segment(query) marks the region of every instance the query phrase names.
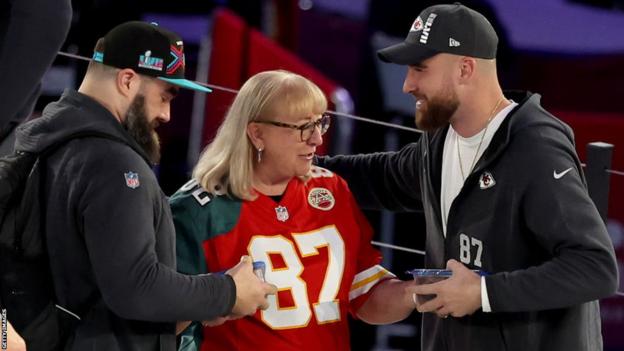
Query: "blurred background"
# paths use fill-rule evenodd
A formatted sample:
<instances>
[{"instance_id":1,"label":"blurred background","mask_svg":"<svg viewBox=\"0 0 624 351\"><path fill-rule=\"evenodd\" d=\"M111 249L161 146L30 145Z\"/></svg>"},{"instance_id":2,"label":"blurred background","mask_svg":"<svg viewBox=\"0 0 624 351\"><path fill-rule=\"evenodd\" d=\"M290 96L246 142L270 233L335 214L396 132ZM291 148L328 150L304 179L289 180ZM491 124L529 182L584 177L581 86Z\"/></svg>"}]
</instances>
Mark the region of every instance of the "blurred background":
<instances>
[{"instance_id":1,"label":"blurred background","mask_svg":"<svg viewBox=\"0 0 624 351\"><path fill-rule=\"evenodd\" d=\"M163 143L163 158L156 171L165 193L169 195L185 183L201 149L211 140L234 94L219 87L237 90L248 77L260 71L281 68L300 73L317 83L327 95L333 110L406 126L413 127L414 101L400 92L406 68L379 62L375 50L402 40L419 12L427 6L444 2L421 0L259 0L210 1L184 0L74 0L72 26L62 51L90 57L96 40L117 24L129 20L153 21L180 34L185 41L187 77L218 86L212 94L206 95L183 90L174 102L171 122L159 128ZM498 60L499 75L504 89L527 90L541 94L543 106L574 128L580 161L585 162L586 144L595 140L615 144L612 169L624 171L624 0L483 0L461 2L485 14L496 28L500 38ZM334 118L332 129L325 141L323 152L333 154L393 150L418 139L419 134L371 124L338 116ZM419 350L419 315L415 312L408 320L391 326L375 327L352 321L353 350ZM416 249L423 249L424 222L419 213L398 214L366 212L376 230L376 240ZM42 92L36 110L57 99L66 87L77 87L86 69L86 62L59 56L43 80ZM620 275L624 269L624 177L615 173L611 177L608 227L620 261ZM624 350L624 296L602 300L602 315L605 350ZM384 248L384 264L404 279L403 271L423 266L423 256Z\"/></svg>"}]
</instances>

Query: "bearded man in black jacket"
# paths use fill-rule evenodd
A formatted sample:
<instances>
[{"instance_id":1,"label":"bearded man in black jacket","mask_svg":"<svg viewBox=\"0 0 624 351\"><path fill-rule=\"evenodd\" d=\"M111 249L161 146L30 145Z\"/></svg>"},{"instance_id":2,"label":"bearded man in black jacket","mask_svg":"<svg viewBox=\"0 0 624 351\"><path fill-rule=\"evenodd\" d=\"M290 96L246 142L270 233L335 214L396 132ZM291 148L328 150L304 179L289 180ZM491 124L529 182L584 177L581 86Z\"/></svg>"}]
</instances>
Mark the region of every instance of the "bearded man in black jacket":
<instances>
[{"instance_id":1,"label":"bearded man in black jacket","mask_svg":"<svg viewBox=\"0 0 624 351\"><path fill-rule=\"evenodd\" d=\"M602 350L599 299L612 295L618 287L618 275L613 246L597 210L588 195L581 164L576 153L571 128L540 107L540 96L536 94L504 94L499 84L496 69L497 35L488 20L478 12L457 3L452 5L436 5L423 10L414 22L404 42L378 51L381 60L408 66L402 90L416 98L416 124L425 131L419 140L395 152L318 159L317 163L343 176L360 204L366 208L383 208L400 211L423 211L426 219L426 268L448 268L454 272L448 280L413 288L414 295L436 295L433 299L422 304L414 300L423 316L422 350ZM472 269L490 272L484 276L477 275Z\"/></svg>"},{"instance_id":2,"label":"bearded man in black jacket","mask_svg":"<svg viewBox=\"0 0 624 351\"><path fill-rule=\"evenodd\" d=\"M275 293L275 287L261 281L253 272L250 257L243 257L240 263L223 274L188 276L176 272L175 231L169 205L151 168L159 160L159 145L155 128L170 119L170 104L180 87L209 92L207 88L184 79L184 55L182 38L158 25L139 22L127 22L114 28L99 41L86 75L78 91L67 90L59 100L47 106L41 117L19 127L17 133L16 150L37 153L64 140L70 139L45 159L45 231L58 307L79 320L64 350L174 350L176 346L176 322L190 320L222 323L228 318L248 315L268 306L267 295Z\"/></svg>"}]
</instances>

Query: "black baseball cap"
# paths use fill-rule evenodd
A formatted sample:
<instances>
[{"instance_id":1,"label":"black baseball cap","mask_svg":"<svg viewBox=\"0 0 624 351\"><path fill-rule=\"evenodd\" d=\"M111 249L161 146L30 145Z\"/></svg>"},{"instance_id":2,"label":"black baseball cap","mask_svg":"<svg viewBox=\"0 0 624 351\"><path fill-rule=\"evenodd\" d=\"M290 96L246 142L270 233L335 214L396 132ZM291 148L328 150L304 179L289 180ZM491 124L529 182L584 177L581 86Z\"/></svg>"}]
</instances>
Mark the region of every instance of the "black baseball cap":
<instances>
[{"instance_id":1,"label":"black baseball cap","mask_svg":"<svg viewBox=\"0 0 624 351\"><path fill-rule=\"evenodd\" d=\"M151 76L181 87L209 93L212 90L184 78L185 62L182 39L176 34L153 23L137 21L131 21L119 25L112 29L103 37L102 41L94 53L93 60L106 65L123 69L130 68L140 74Z\"/></svg>"},{"instance_id":2,"label":"black baseball cap","mask_svg":"<svg viewBox=\"0 0 624 351\"><path fill-rule=\"evenodd\" d=\"M459 3L430 6L422 11L414 21L404 42L382 49L377 52L379 58L384 61L404 65L417 64L439 53L446 53L486 59L495 59L497 50L498 36L490 23L482 14Z\"/></svg>"}]
</instances>

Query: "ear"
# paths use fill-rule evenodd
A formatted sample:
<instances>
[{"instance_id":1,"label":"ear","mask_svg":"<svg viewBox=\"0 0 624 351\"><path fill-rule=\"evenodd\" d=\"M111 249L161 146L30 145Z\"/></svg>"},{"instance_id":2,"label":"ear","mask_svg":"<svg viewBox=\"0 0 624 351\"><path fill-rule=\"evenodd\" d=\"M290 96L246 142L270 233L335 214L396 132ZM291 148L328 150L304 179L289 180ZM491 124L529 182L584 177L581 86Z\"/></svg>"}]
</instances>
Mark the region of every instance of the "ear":
<instances>
[{"instance_id":1,"label":"ear","mask_svg":"<svg viewBox=\"0 0 624 351\"><path fill-rule=\"evenodd\" d=\"M264 149L264 142L263 137L262 130L259 124L257 123L252 123L254 122L247 124L247 128L246 131L249 138L251 142L256 149Z\"/></svg>"},{"instance_id":2,"label":"ear","mask_svg":"<svg viewBox=\"0 0 624 351\"><path fill-rule=\"evenodd\" d=\"M126 68L119 71L116 76L116 86L119 93L125 97L131 100L137 93L140 89L141 83L141 79L140 75L133 70Z\"/></svg>"},{"instance_id":3,"label":"ear","mask_svg":"<svg viewBox=\"0 0 624 351\"><path fill-rule=\"evenodd\" d=\"M464 84L468 81L475 75L477 62L476 63L476 59L469 57L462 57L459 61L459 69L460 73L459 78L459 83Z\"/></svg>"}]
</instances>

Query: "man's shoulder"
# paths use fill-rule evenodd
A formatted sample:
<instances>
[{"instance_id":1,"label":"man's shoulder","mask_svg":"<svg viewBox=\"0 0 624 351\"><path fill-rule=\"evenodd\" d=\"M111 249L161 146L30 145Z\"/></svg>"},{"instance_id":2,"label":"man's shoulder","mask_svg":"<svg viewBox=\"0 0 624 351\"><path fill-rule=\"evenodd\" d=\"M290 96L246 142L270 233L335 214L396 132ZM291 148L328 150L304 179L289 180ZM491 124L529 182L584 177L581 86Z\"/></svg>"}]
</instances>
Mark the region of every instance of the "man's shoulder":
<instances>
[{"instance_id":1,"label":"man's shoulder","mask_svg":"<svg viewBox=\"0 0 624 351\"><path fill-rule=\"evenodd\" d=\"M52 168L57 168L78 184L96 184L105 185L109 189L124 189L128 187L132 189L159 189L158 182L151 167L142 157L126 144L104 138L90 137L72 140L51 155L48 162Z\"/></svg>"},{"instance_id":2,"label":"man's shoulder","mask_svg":"<svg viewBox=\"0 0 624 351\"><path fill-rule=\"evenodd\" d=\"M121 164L129 162L132 163L139 161L149 168L149 165L143 159L140 154L126 143L114 137L105 135L90 135L74 138L67 143L66 147L78 157L89 159L95 162L103 162L106 164Z\"/></svg>"},{"instance_id":3,"label":"man's shoulder","mask_svg":"<svg viewBox=\"0 0 624 351\"><path fill-rule=\"evenodd\" d=\"M518 133L522 133L528 136L538 136L547 133L564 134L569 137L572 135L572 130L567 124L541 106L540 100L541 95L528 93L524 99L518 102L518 106L510 113L510 123L509 127L512 134Z\"/></svg>"}]
</instances>

